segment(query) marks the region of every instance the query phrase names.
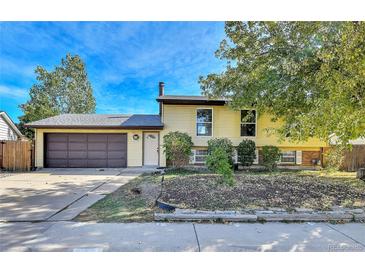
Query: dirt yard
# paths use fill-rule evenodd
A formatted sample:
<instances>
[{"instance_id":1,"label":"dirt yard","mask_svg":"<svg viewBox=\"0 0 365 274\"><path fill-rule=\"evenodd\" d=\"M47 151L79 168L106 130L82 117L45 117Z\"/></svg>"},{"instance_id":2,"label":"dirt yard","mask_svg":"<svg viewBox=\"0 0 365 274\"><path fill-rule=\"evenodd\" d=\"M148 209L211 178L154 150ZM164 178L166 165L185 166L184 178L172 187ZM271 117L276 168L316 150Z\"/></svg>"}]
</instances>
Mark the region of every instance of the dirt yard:
<instances>
[{"instance_id":1,"label":"dirt yard","mask_svg":"<svg viewBox=\"0 0 365 274\"><path fill-rule=\"evenodd\" d=\"M289 210L299 207L310 208L320 210L327 210L334 206L355 207L365 207L365 182L356 179L354 173L347 173L327 174L314 171L306 171L304 172L251 173L243 172L236 173L236 184L232 187L219 184L217 175L196 175L180 176L165 180L162 193L161 200L185 208L212 210L238 210L244 208L257 208L280 207Z\"/></svg>"},{"instance_id":2,"label":"dirt yard","mask_svg":"<svg viewBox=\"0 0 365 274\"><path fill-rule=\"evenodd\" d=\"M166 173L164 181L161 186L161 175L143 175L133 180L80 214L75 220L80 221L113 222L138 222L153 221L153 213L160 210L155 207L156 199L175 205L181 208L208 210L236 210L260 208L279 207L291 210L297 207L302 207L320 210L327 210L334 206L339 206L355 208L360 207L365 207L365 182L355 178L355 173L334 173L330 174L317 171L294 171L286 172L280 171L272 173L258 172L239 172L235 173L236 184L232 187L219 184L218 175L201 172L181 170Z\"/></svg>"}]
</instances>

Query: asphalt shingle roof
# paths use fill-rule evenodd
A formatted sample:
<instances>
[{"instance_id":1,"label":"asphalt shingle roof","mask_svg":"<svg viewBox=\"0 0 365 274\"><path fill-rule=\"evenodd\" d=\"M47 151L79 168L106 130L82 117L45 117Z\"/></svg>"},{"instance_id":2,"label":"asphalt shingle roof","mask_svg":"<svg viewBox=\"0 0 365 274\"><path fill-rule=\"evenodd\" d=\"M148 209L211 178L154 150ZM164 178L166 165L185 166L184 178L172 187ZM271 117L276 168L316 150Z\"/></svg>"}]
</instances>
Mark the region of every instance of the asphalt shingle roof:
<instances>
[{"instance_id":1,"label":"asphalt shingle roof","mask_svg":"<svg viewBox=\"0 0 365 274\"><path fill-rule=\"evenodd\" d=\"M192 96L174 95L163 95L158 97L157 96L157 100L182 100L199 101L203 101L201 100L208 101L228 101L223 98L219 98L215 99L211 98L210 99L206 96Z\"/></svg>"},{"instance_id":2,"label":"asphalt shingle roof","mask_svg":"<svg viewBox=\"0 0 365 274\"><path fill-rule=\"evenodd\" d=\"M159 115L155 115L135 114L131 115L121 114L62 114L60 115L44 119L27 124L27 126L32 127L81 127L100 127L133 128L162 128L163 126Z\"/></svg>"}]
</instances>

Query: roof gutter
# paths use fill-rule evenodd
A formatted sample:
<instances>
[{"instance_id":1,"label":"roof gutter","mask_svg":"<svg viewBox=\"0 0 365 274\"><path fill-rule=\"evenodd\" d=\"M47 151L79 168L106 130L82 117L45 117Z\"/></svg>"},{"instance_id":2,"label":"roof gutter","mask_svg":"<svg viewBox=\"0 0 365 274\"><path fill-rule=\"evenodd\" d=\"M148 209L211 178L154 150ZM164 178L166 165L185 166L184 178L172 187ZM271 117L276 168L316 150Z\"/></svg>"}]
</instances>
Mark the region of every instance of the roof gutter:
<instances>
[{"instance_id":1,"label":"roof gutter","mask_svg":"<svg viewBox=\"0 0 365 274\"><path fill-rule=\"evenodd\" d=\"M113 129L132 130L142 129L155 130L161 130L165 127L163 125L161 126L96 126L90 125L92 126L82 125L25 125L25 126L30 128L45 129L97 129Z\"/></svg>"},{"instance_id":2,"label":"roof gutter","mask_svg":"<svg viewBox=\"0 0 365 274\"><path fill-rule=\"evenodd\" d=\"M226 104L227 102L228 101L220 100L197 100L179 99L163 99L157 98L156 100L157 102L161 102L165 104L184 105L217 105L221 106Z\"/></svg>"}]
</instances>

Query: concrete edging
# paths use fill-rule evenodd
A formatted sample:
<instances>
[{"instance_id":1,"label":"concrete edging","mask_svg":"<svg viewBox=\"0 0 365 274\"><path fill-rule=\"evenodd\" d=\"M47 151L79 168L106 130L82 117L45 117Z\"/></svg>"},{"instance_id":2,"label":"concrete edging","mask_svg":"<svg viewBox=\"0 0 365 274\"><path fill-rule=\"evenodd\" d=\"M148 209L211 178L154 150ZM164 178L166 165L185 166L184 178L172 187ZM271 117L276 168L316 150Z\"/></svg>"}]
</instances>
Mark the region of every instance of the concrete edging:
<instances>
[{"instance_id":1,"label":"concrete edging","mask_svg":"<svg viewBox=\"0 0 365 274\"><path fill-rule=\"evenodd\" d=\"M343 208L330 211L315 211L311 209L298 208L293 212L289 212L281 208L275 208L267 210L228 211L207 211L183 209L178 209L171 213L155 213L153 218L157 221L216 221L239 222L255 222L259 221L264 222L332 222L330 221L339 222L365 222L365 209L349 209Z\"/></svg>"}]
</instances>

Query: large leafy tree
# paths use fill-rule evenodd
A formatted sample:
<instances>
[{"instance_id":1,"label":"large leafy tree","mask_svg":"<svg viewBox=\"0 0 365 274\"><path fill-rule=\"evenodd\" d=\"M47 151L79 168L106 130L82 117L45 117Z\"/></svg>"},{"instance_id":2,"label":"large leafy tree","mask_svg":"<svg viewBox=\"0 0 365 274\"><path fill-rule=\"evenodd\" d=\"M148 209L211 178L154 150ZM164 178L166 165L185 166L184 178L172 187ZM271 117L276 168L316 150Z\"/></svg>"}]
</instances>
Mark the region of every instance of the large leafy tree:
<instances>
[{"instance_id":1,"label":"large leafy tree","mask_svg":"<svg viewBox=\"0 0 365 274\"><path fill-rule=\"evenodd\" d=\"M281 119L285 122L278 132L281 137L289 137L293 140L302 141L314 136L327 141L330 135L335 134L339 139L339 143L346 144L352 139L365 136L365 22L226 22L225 27L226 37L222 42L215 55L228 62L225 71L200 78L200 84L204 94L213 97L226 97L232 99L231 106L236 109L254 106L261 112L267 112L271 114L274 120Z\"/></svg>"},{"instance_id":2,"label":"large leafy tree","mask_svg":"<svg viewBox=\"0 0 365 274\"><path fill-rule=\"evenodd\" d=\"M89 81L84 63L79 56L67 54L65 58L62 58L61 63L52 71L48 71L44 68L39 66L34 70L37 75L37 83L30 88L29 95L30 99L24 104L19 106L25 114L19 118L20 121L19 126L28 137L33 137L33 132L29 129L24 128L24 124L41 119L60 114L67 113L94 113L96 104L91 85Z\"/></svg>"}]
</instances>

